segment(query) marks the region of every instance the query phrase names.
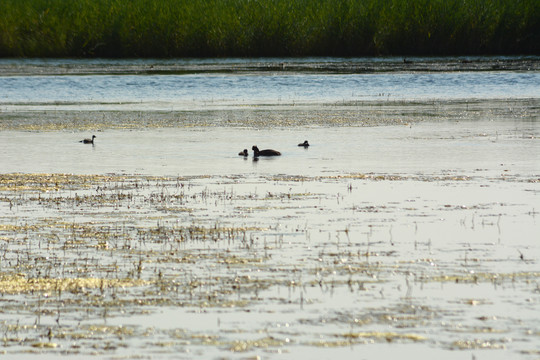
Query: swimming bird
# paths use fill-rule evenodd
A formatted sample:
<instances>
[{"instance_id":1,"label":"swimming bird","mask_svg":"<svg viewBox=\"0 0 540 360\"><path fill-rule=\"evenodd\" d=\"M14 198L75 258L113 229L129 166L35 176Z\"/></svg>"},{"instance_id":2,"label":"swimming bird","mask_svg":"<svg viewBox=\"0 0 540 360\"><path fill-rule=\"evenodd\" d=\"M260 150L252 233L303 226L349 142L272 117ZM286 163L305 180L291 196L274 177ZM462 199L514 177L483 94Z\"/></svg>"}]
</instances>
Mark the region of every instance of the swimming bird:
<instances>
[{"instance_id":1,"label":"swimming bird","mask_svg":"<svg viewBox=\"0 0 540 360\"><path fill-rule=\"evenodd\" d=\"M298 144L299 147L305 147L305 148L310 146L307 140L306 140L302 143Z\"/></svg>"},{"instance_id":2,"label":"swimming bird","mask_svg":"<svg viewBox=\"0 0 540 360\"><path fill-rule=\"evenodd\" d=\"M270 149L260 150L259 150L257 146L255 144L252 148L252 149L254 152L254 157L265 156L279 156L282 154L278 151Z\"/></svg>"},{"instance_id":3,"label":"swimming bird","mask_svg":"<svg viewBox=\"0 0 540 360\"><path fill-rule=\"evenodd\" d=\"M248 150L246 149L242 150L244 151L239 152L239 154L237 155L247 157L248 155Z\"/></svg>"},{"instance_id":4,"label":"swimming bird","mask_svg":"<svg viewBox=\"0 0 540 360\"><path fill-rule=\"evenodd\" d=\"M97 137L94 135L93 134L91 139L89 139L87 138L80 141L79 142L86 144L94 144L94 139Z\"/></svg>"}]
</instances>

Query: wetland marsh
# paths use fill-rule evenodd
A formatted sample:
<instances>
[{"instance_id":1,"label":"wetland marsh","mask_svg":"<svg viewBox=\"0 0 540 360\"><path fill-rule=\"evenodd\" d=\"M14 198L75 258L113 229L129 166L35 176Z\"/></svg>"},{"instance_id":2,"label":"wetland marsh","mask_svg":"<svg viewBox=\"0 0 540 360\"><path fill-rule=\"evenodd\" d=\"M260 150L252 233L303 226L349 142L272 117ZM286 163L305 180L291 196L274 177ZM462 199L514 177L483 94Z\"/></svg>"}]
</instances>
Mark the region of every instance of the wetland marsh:
<instances>
[{"instance_id":1,"label":"wetland marsh","mask_svg":"<svg viewBox=\"0 0 540 360\"><path fill-rule=\"evenodd\" d=\"M527 58L534 70L431 71L373 74L297 71L294 79L277 69L249 71L228 71L144 75L107 73L111 62L23 61L15 72L0 78L0 150L2 154L0 181L0 351L5 358L72 356L109 359L172 358L247 359L346 358L537 359L540 355L540 245L540 110L538 59ZM257 160L238 156L238 151L256 145L281 151L281 158ZM125 69L157 67L157 63L118 62ZM78 142L93 134L97 135L94 146ZM210 91L230 87L219 99ZM312 146L306 149L296 146L307 138ZM15 61L3 61L0 66L13 69ZM59 69L76 69L75 74L58 74ZM302 66L309 67L318 61L306 60ZM330 83L342 87L332 93Z\"/></svg>"}]
</instances>

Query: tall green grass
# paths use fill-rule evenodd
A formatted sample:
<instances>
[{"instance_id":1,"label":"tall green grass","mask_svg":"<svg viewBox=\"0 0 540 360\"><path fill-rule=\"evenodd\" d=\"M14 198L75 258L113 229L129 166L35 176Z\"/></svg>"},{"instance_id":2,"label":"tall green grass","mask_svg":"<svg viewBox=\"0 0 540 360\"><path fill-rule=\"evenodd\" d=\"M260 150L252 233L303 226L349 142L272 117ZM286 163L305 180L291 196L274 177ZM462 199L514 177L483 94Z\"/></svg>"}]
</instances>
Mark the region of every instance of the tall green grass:
<instances>
[{"instance_id":1,"label":"tall green grass","mask_svg":"<svg viewBox=\"0 0 540 360\"><path fill-rule=\"evenodd\" d=\"M404 55L521 54L540 54L540 0L535 0L0 0L0 57L204 57L227 56L337 56Z\"/></svg>"}]
</instances>

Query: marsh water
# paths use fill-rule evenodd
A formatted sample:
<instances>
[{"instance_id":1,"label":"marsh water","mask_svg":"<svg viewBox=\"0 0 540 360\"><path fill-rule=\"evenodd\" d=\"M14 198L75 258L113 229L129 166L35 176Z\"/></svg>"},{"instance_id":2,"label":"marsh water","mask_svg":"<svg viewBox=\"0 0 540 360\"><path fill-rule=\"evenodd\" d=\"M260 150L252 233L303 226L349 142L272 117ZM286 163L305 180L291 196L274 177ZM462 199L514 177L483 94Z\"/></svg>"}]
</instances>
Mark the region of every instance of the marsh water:
<instances>
[{"instance_id":1,"label":"marsh water","mask_svg":"<svg viewBox=\"0 0 540 360\"><path fill-rule=\"evenodd\" d=\"M0 60L0 329L3 336L0 351L7 357L74 355L93 358L230 358L238 359L359 358L537 359L540 354L540 199L540 57L480 57L466 58L99 60ZM281 157L253 158L251 146L279 149ZM94 145L78 142L96 134ZM251 153L247 158L237 155L244 147ZM296 146L306 139L311 147Z\"/></svg>"},{"instance_id":2,"label":"marsh water","mask_svg":"<svg viewBox=\"0 0 540 360\"><path fill-rule=\"evenodd\" d=\"M474 99L512 99L533 98L538 95L539 71L533 71L538 65L535 58L478 60L463 58L452 60L459 71L443 71L449 67L450 61L415 59L402 63L402 59L343 60L324 61L320 59L290 60L241 60L225 62L192 61L146 61L142 62L72 61L24 62L0 61L0 67L5 75L0 78L0 105L3 109L92 110L199 110L237 108L260 105L296 105L333 104L380 100L393 101L426 101ZM495 71L501 67L515 71Z\"/></svg>"}]
</instances>

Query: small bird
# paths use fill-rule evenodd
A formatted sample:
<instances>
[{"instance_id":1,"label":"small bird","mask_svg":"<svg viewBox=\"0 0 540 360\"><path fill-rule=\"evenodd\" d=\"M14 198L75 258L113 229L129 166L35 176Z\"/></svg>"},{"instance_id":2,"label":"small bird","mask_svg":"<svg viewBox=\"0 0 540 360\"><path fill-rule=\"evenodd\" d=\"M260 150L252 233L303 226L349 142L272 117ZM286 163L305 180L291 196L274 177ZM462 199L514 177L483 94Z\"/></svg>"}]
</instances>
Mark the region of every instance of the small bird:
<instances>
[{"instance_id":1,"label":"small bird","mask_svg":"<svg viewBox=\"0 0 540 360\"><path fill-rule=\"evenodd\" d=\"M260 150L259 150L257 146L255 144L252 148L252 149L254 152L254 157L265 156L279 156L282 154L278 151L270 149Z\"/></svg>"},{"instance_id":2,"label":"small bird","mask_svg":"<svg viewBox=\"0 0 540 360\"><path fill-rule=\"evenodd\" d=\"M237 154L240 156L242 156L247 157L248 155L248 151L249 150L245 149Z\"/></svg>"},{"instance_id":3,"label":"small bird","mask_svg":"<svg viewBox=\"0 0 540 360\"><path fill-rule=\"evenodd\" d=\"M299 147L304 147L306 148L310 146L307 140L306 140L302 143L298 144Z\"/></svg>"},{"instance_id":4,"label":"small bird","mask_svg":"<svg viewBox=\"0 0 540 360\"><path fill-rule=\"evenodd\" d=\"M94 144L94 139L97 137L94 135L93 134L91 139L89 139L87 138L80 141L79 142L86 144Z\"/></svg>"}]
</instances>

